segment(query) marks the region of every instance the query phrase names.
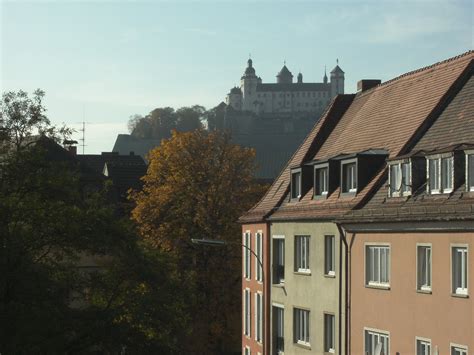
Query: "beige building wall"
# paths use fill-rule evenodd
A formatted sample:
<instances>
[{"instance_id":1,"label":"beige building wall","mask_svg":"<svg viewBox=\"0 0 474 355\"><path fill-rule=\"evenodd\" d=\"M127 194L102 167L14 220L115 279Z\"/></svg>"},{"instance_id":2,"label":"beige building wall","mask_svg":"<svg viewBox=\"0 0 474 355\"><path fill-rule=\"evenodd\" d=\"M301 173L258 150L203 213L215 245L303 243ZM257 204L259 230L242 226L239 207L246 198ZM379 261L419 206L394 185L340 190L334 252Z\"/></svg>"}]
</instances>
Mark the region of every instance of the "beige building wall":
<instances>
[{"instance_id":1,"label":"beige building wall","mask_svg":"<svg viewBox=\"0 0 474 355\"><path fill-rule=\"evenodd\" d=\"M284 285L271 285L271 304L284 306L284 338L285 354L324 354L324 313L335 314L335 340L336 354L340 353L338 348L339 310L339 279L341 272L339 265L339 233L336 225L332 223L307 223L303 222L291 223L271 223L270 230L272 241L270 250L273 258L273 239L284 237L285 243L285 280ZM310 310L310 324L309 328L310 338L310 348L294 343L293 307ZM310 275L302 274L294 271L295 260L295 238L299 235L310 235L309 258L309 267L311 271ZM324 239L326 235L333 235L335 239L335 277L324 276L324 266L325 254ZM344 338L341 346L344 348ZM341 331L344 335L344 326ZM270 312L272 318L274 313ZM344 313L344 303L342 309Z\"/></svg>"},{"instance_id":2,"label":"beige building wall","mask_svg":"<svg viewBox=\"0 0 474 355\"><path fill-rule=\"evenodd\" d=\"M415 336L431 340L433 355L437 347L439 354L450 354L450 343L468 346L469 354L474 353L474 310L472 298L474 294L474 233L451 232L447 233L419 233L407 232L405 233L374 233L368 234L358 233L353 238L350 262L351 268L350 295L351 312L350 319L350 346L352 354L364 354L364 327L382 330L390 334L390 354L415 354ZM387 243L390 247L390 289L371 288L365 285L365 243ZM468 297L453 296L451 282L451 246L455 244L466 245L468 249ZM432 293L423 293L417 291L416 247L418 243L426 243L432 245Z\"/></svg>"}]
</instances>

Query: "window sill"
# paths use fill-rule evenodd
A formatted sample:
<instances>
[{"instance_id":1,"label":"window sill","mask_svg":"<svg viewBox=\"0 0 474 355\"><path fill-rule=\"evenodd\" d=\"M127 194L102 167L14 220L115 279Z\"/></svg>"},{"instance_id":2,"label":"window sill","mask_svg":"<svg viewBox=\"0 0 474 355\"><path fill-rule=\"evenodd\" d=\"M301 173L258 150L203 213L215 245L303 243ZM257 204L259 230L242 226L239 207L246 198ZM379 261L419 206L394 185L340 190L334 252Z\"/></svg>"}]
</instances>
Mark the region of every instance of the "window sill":
<instances>
[{"instance_id":1,"label":"window sill","mask_svg":"<svg viewBox=\"0 0 474 355\"><path fill-rule=\"evenodd\" d=\"M329 278L336 278L336 274L335 273L333 274L324 274L324 277Z\"/></svg>"},{"instance_id":2,"label":"window sill","mask_svg":"<svg viewBox=\"0 0 474 355\"><path fill-rule=\"evenodd\" d=\"M356 192L341 192L340 196L342 197L351 198L349 197L354 197L356 196Z\"/></svg>"},{"instance_id":3,"label":"window sill","mask_svg":"<svg viewBox=\"0 0 474 355\"><path fill-rule=\"evenodd\" d=\"M335 354L335 350L331 350L333 351L326 351L322 354L327 355L334 355Z\"/></svg>"},{"instance_id":4,"label":"window sill","mask_svg":"<svg viewBox=\"0 0 474 355\"><path fill-rule=\"evenodd\" d=\"M315 195L313 196L313 200L326 200L327 198L327 194L323 194L325 195Z\"/></svg>"},{"instance_id":5,"label":"window sill","mask_svg":"<svg viewBox=\"0 0 474 355\"><path fill-rule=\"evenodd\" d=\"M279 283L277 284L272 284L273 287L284 288L285 286L285 284L283 283Z\"/></svg>"},{"instance_id":6,"label":"window sill","mask_svg":"<svg viewBox=\"0 0 474 355\"><path fill-rule=\"evenodd\" d=\"M311 346L310 343L305 343L298 341L295 343L293 343L297 346L308 350L311 350Z\"/></svg>"},{"instance_id":7,"label":"window sill","mask_svg":"<svg viewBox=\"0 0 474 355\"><path fill-rule=\"evenodd\" d=\"M299 271L294 271L295 276L296 275L311 276L311 272L309 269L308 271L298 270Z\"/></svg>"},{"instance_id":8,"label":"window sill","mask_svg":"<svg viewBox=\"0 0 474 355\"><path fill-rule=\"evenodd\" d=\"M368 288L378 289L385 290L390 290L390 285L388 284L366 284L365 287Z\"/></svg>"},{"instance_id":9,"label":"window sill","mask_svg":"<svg viewBox=\"0 0 474 355\"><path fill-rule=\"evenodd\" d=\"M422 294L432 294L432 290L431 289L427 290L429 289L417 289L417 291L415 292Z\"/></svg>"},{"instance_id":10,"label":"window sill","mask_svg":"<svg viewBox=\"0 0 474 355\"><path fill-rule=\"evenodd\" d=\"M452 293L451 294L452 297L461 298L469 298L469 295L468 294Z\"/></svg>"}]
</instances>

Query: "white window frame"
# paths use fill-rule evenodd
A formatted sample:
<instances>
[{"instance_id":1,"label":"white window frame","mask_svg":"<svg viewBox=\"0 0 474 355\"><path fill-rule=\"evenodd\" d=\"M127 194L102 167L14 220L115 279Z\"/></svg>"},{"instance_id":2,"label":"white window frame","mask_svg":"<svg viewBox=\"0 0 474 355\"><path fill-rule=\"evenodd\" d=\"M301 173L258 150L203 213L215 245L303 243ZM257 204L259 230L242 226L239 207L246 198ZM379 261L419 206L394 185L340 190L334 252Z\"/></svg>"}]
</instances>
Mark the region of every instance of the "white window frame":
<instances>
[{"instance_id":1,"label":"white window frame","mask_svg":"<svg viewBox=\"0 0 474 355\"><path fill-rule=\"evenodd\" d=\"M434 194L451 193L454 188L454 157L452 153L446 154L439 154L426 157L427 179L428 183L426 185L427 193ZM446 178L443 174L443 161L446 159L450 159L450 176L451 186L449 187L443 188ZM431 189L430 172L430 160L437 161L436 171L435 175L437 182L437 188Z\"/></svg>"},{"instance_id":2,"label":"white window frame","mask_svg":"<svg viewBox=\"0 0 474 355\"><path fill-rule=\"evenodd\" d=\"M415 354L418 355L431 355L432 351L432 346L431 339L420 337L415 337ZM429 351L427 354L426 351L424 353L420 353L418 352L419 348L419 343L420 345L429 346Z\"/></svg>"},{"instance_id":3,"label":"white window frame","mask_svg":"<svg viewBox=\"0 0 474 355\"><path fill-rule=\"evenodd\" d=\"M469 249L468 244L460 244L456 243L450 245L450 250L451 272L451 291L453 295L462 296L468 296L469 294ZM464 269L465 270L461 269L461 280L464 280L465 275L466 284L462 285L463 287L458 287L455 284L454 271L455 273L454 266L454 262L453 255L454 249L461 249L459 248L465 249L465 254L462 258L465 260L465 264L460 265L465 265ZM464 283L464 281L461 282Z\"/></svg>"},{"instance_id":4,"label":"white window frame","mask_svg":"<svg viewBox=\"0 0 474 355\"><path fill-rule=\"evenodd\" d=\"M357 171L358 166L357 159L353 159L343 162L341 162L341 189L342 193L357 193L358 183ZM345 184L346 186L345 180L346 178L344 172L344 167L348 165L354 165L354 169L352 174L351 175L351 185L347 184L348 188L346 192L345 190Z\"/></svg>"},{"instance_id":5,"label":"white window frame","mask_svg":"<svg viewBox=\"0 0 474 355\"><path fill-rule=\"evenodd\" d=\"M263 280L263 272L262 267L260 264L261 261L263 265L263 232L260 230L258 230L255 235L255 266L256 270L255 274L255 278L260 284Z\"/></svg>"},{"instance_id":6,"label":"white window frame","mask_svg":"<svg viewBox=\"0 0 474 355\"><path fill-rule=\"evenodd\" d=\"M364 327L363 330L363 334L364 354L366 354L373 355L371 351L371 350L366 349L366 338L367 334L372 334L378 336L387 337L388 343L388 349L387 353L382 355L390 355L390 348L391 344L390 339L390 332L383 330L372 328Z\"/></svg>"},{"instance_id":7,"label":"white window frame","mask_svg":"<svg viewBox=\"0 0 474 355\"><path fill-rule=\"evenodd\" d=\"M272 280L272 284L275 285L280 285L284 284L285 280L286 260L286 250L285 244L286 244L285 240L285 236L281 235L273 235L272 238L272 276L271 274ZM275 283L274 281L273 268L275 261L276 256L274 254L274 244L275 240L282 241L283 241L283 249L282 251L283 265L282 265L284 269L283 275L283 279L279 279L279 283Z\"/></svg>"},{"instance_id":8,"label":"white window frame","mask_svg":"<svg viewBox=\"0 0 474 355\"><path fill-rule=\"evenodd\" d=\"M409 196L412 194L412 164L411 159L402 159L404 160L395 161L388 164L389 169L388 176L388 182L389 186L388 193L390 197L394 197ZM396 168L398 172L399 186L395 189L392 188L392 169ZM408 164L408 174L406 172L403 167ZM408 186L408 189L403 188ZM407 175L409 176L407 180Z\"/></svg>"},{"instance_id":9,"label":"white window frame","mask_svg":"<svg viewBox=\"0 0 474 355\"><path fill-rule=\"evenodd\" d=\"M242 246L243 252L244 273L243 277L247 280L251 280L251 253L249 249L251 248L251 234L250 230L247 230L243 235L244 242L243 243L243 248Z\"/></svg>"},{"instance_id":10,"label":"white window frame","mask_svg":"<svg viewBox=\"0 0 474 355\"><path fill-rule=\"evenodd\" d=\"M324 238L324 275L334 277L335 275L335 255L336 257L335 248L335 236L333 235L325 235ZM330 240L330 247L329 245L330 250L328 251L328 240ZM328 252L330 253L330 261L328 261Z\"/></svg>"},{"instance_id":11,"label":"white window frame","mask_svg":"<svg viewBox=\"0 0 474 355\"><path fill-rule=\"evenodd\" d=\"M314 168L314 196L319 197L323 197L327 196L329 187L329 164L323 164L321 165L316 165ZM319 171L324 171L322 170L326 171L324 183L322 187L321 191L318 192L318 188L320 183L319 176Z\"/></svg>"},{"instance_id":12,"label":"white window frame","mask_svg":"<svg viewBox=\"0 0 474 355\"><path fill-rule=\"evenodd\" d=\"M465 157L466 163L465 161L466 170L465 175L466 187L466 191L470 192L474 192L474 173L473 176L470 176L469 171L470 166L469 161L469 157L473 157L473 163L474 161L474 150L468 150L470 151L465 151ZM472 185L470 185L471 183L472 181Z\"/></svg>"},{"instance_id":13,"label":"white window frame","mask_svg":"<svg viewBox=\"0 0 474 355\"><path fill-rule=\"evenodd\" d=\"M251 355L251 350L249 346L245 346L243 349L243 355Z\"/></svg>"},{"instance_id":14,"label":"white window frame","mask_svg":"<svg viewBox=\"0 0 474 355\"><path fill-rule=\"evenodd\" d=\"M272 329L272 337L274 336L278 337L278 336L281 330L281 335L284 340L284 332L285 314L284 309L285 309L284 305L277 303L273 302L272 305L272 317L273 317L273 308L279 308L282 312L283 317L282 320L281 328L274 330L276 329ZM283 351L279 351L278 355L283 355L284 353L284 348ZM272 328L274 323L273 318L271 323L272 325ZM272 339L272 344L273 342L273 337Z\"/></svg>"},{"instance_id":15,"label":"white window frame","mask_svg":"<svg viewBox=\"0 0 474 355\"><path fill-rule=\"evenodd\" d=\"M302 308L294 307L293 315L294 317L293 327L294 329L294 341L295 343L309 347L310 345L310 316L311 314L310 310Z\"/></svg>"},{"instance_id":16,"label":"white window frame","mask_svg":"<svg viewBox=\"0 0 474 355\"><path fill-rule=\"evenodd\" d=\"M468 355L468 346L454 343L450 343L450 355L453 355L453 352L454 351L460 352L458 353L461 355ZM454 354L455 355L457 355L458 354Z\"/></svg>"},{"instance_id":17,"label":"white window frame","mask_svg":"<svg viewBox=\"0 0 474 355\"><path fill-rule=\"evenodd\" d=\"M304 273L311 273L310 266L310 244L311 246L310 239L310 235L295 235L295 244L294 242L295 248L295 272Z\"/></svg>"},{"instance_id":18,"label":"white window frame","mask_svg":"<svg viewBox=\"0 0 474 355\"><path fill-rule=\"evenodd\" d=\"M383 243L371 242L364 244L364 258L365 280L365 285L369 287L384 288L390 288L391 260L391 247L390 243ZM380 281L382 277L381 266L382 266L381 257L380 251L379 250L378 264L379 262L378 279L380 280L372 280L368 277L369 273L367 269L367 257L368 252L371 248L374 249L384 250L388 249L388 259L386 267L385 266L388 281L384 282ZM371 275L375 270L370 272ZM373 266L372 263L368 265Z\"/></svg>"},{"instance_id":19,"label":"white window frame","mask_svg":"<svg viewBox=\"0 0 474 355\"><path fill-rule=\"evenodd\" d=\"M251 292L249 288L245 288L243 296L244 309L243 316L243 324L244 332L243 332L246 337L250 337L251 335Z\"/></svg>"},{"instance_id":20,"label":"white window frame","mask_svg":"<svg viewBox=\"0 0 474 355\"><path fill-rule=\"evenodd\" d=\"M323 343L325 353L335 353L336 340L335 337L335 315L331 313L324 313L323 315L323 319L324 325L323 323L324 333L324 339ZM330 330L331 339L332 347L328 347L327 340L327 334L328 330L327 328L326 317L331 317L332 321L332 327Z\"/></svg>"},{"instance_id":21,"label":"white window frame","mask_svg":"<svg viewBox=\"0 0 474 355\"><path fill-rule=\"evenodd\" d=\"M431 243L416 243L416 282L417 282L416 286L418 291L427 292L432 292L432 281L433 249ZM420 269L420 259L419 261L420 255L420 251L422 248L425 249L425 254L429 247L429 260L424 260L429 264L425 266L427 271L429 268L429 278L428 283L421 283L425 280L422 280L422 269Z\"/></svg>"},{"instance_id":22,"label":"white window frame","mask_svg":"<svg viewBox=\"0 0 474 355\"><path fill-rule=\"evenodd\" d=\"M258 291L255 294L255 339L258 343L262 343L263 333L263 297L262 292Z\"/></svg>"},{"instance_id":23,"label":"white window frame","mask_svg":"<svg viewBox=\"0 0 474 355\"><path fill-rule=\"evenodd\" d=\"M301 199L302 185L302 169L300 168L298 169L293 169L291 172L291 182L290 180L291 186L291 192L290 190L291 196L291 200ZM299 186L299 191L295 191L294 180L293 176L297 174L299 174L298 182Z\"/></svg>"}]
</instances>

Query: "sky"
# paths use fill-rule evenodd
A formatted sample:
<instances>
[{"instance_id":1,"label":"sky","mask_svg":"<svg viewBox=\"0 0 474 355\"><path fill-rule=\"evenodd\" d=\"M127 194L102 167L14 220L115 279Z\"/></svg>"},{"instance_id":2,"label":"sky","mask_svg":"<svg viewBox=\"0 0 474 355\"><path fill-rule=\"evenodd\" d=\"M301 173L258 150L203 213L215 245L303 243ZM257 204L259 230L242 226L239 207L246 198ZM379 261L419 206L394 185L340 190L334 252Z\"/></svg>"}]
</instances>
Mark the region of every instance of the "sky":
<instances>
[{"instance_id":1,"label":"sky","mask_svg":"<svg viewBox=\"0 0 474 355\"><path fill-rule=\"evenodd\" d=\"M155 108L169 106L176 108L198 104L210 109L223 101L231 87L238 85L250 53L257 74L266 82L273 82L284 61L294 75L301 71L305 82L321 82L326 65L329 73L339 58L339 65L345 72L345 92L356 92L356 82L361 79L379 79L385 81L402 74L473 49L474 41L474 14L473 1L384 0L358 1L321 0L187 1L10 1L0 0L0 88L2 92L21 89L30 92L39 87L46 92L45 103L47 114L53 124L65 124L78 130L86 122L85 153L93 154L112 150L117 134L127 133L128 118L136 114L145 115ZM76 131L74 138L79 139L83 133Z\"/></svg>"}]
</instances>

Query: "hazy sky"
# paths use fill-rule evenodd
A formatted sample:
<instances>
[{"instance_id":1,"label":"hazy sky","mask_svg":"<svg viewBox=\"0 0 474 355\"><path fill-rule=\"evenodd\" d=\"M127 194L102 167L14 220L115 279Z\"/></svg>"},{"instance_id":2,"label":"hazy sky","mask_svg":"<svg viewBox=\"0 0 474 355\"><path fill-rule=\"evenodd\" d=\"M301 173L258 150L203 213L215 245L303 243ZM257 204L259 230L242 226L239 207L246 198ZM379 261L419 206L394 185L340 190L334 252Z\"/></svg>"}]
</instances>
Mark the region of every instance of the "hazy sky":
<instances>
[{"instance_id":1,"label":"hazy sky","mask_svg":"<svg viewBox=\"0 0 474 355\"><path fill-rule=\"evenodd\" d=\"M285 61L295 76L300 69L306 82L321 82L325 64L331 70L339 57L339 64L346 74L346 92L354 92L360 78L378 78L384 81L403 73L461 53L473 48L473 1L465 1L315 1L116 1L0 1L0 86L2 91L22 89L31 92L36 88L44 88L49 118L56 124L65 123L76 128L85 115L86 127L86 154L112 150L117 133L127 133L126 124L132 114L146 114L156 107L169 106L176 107L197 104L210 108L223 101L230 88L239 83L250 52L257 72L265 82L275 82L275 76Z\"/></svg>"}]
</instances>

